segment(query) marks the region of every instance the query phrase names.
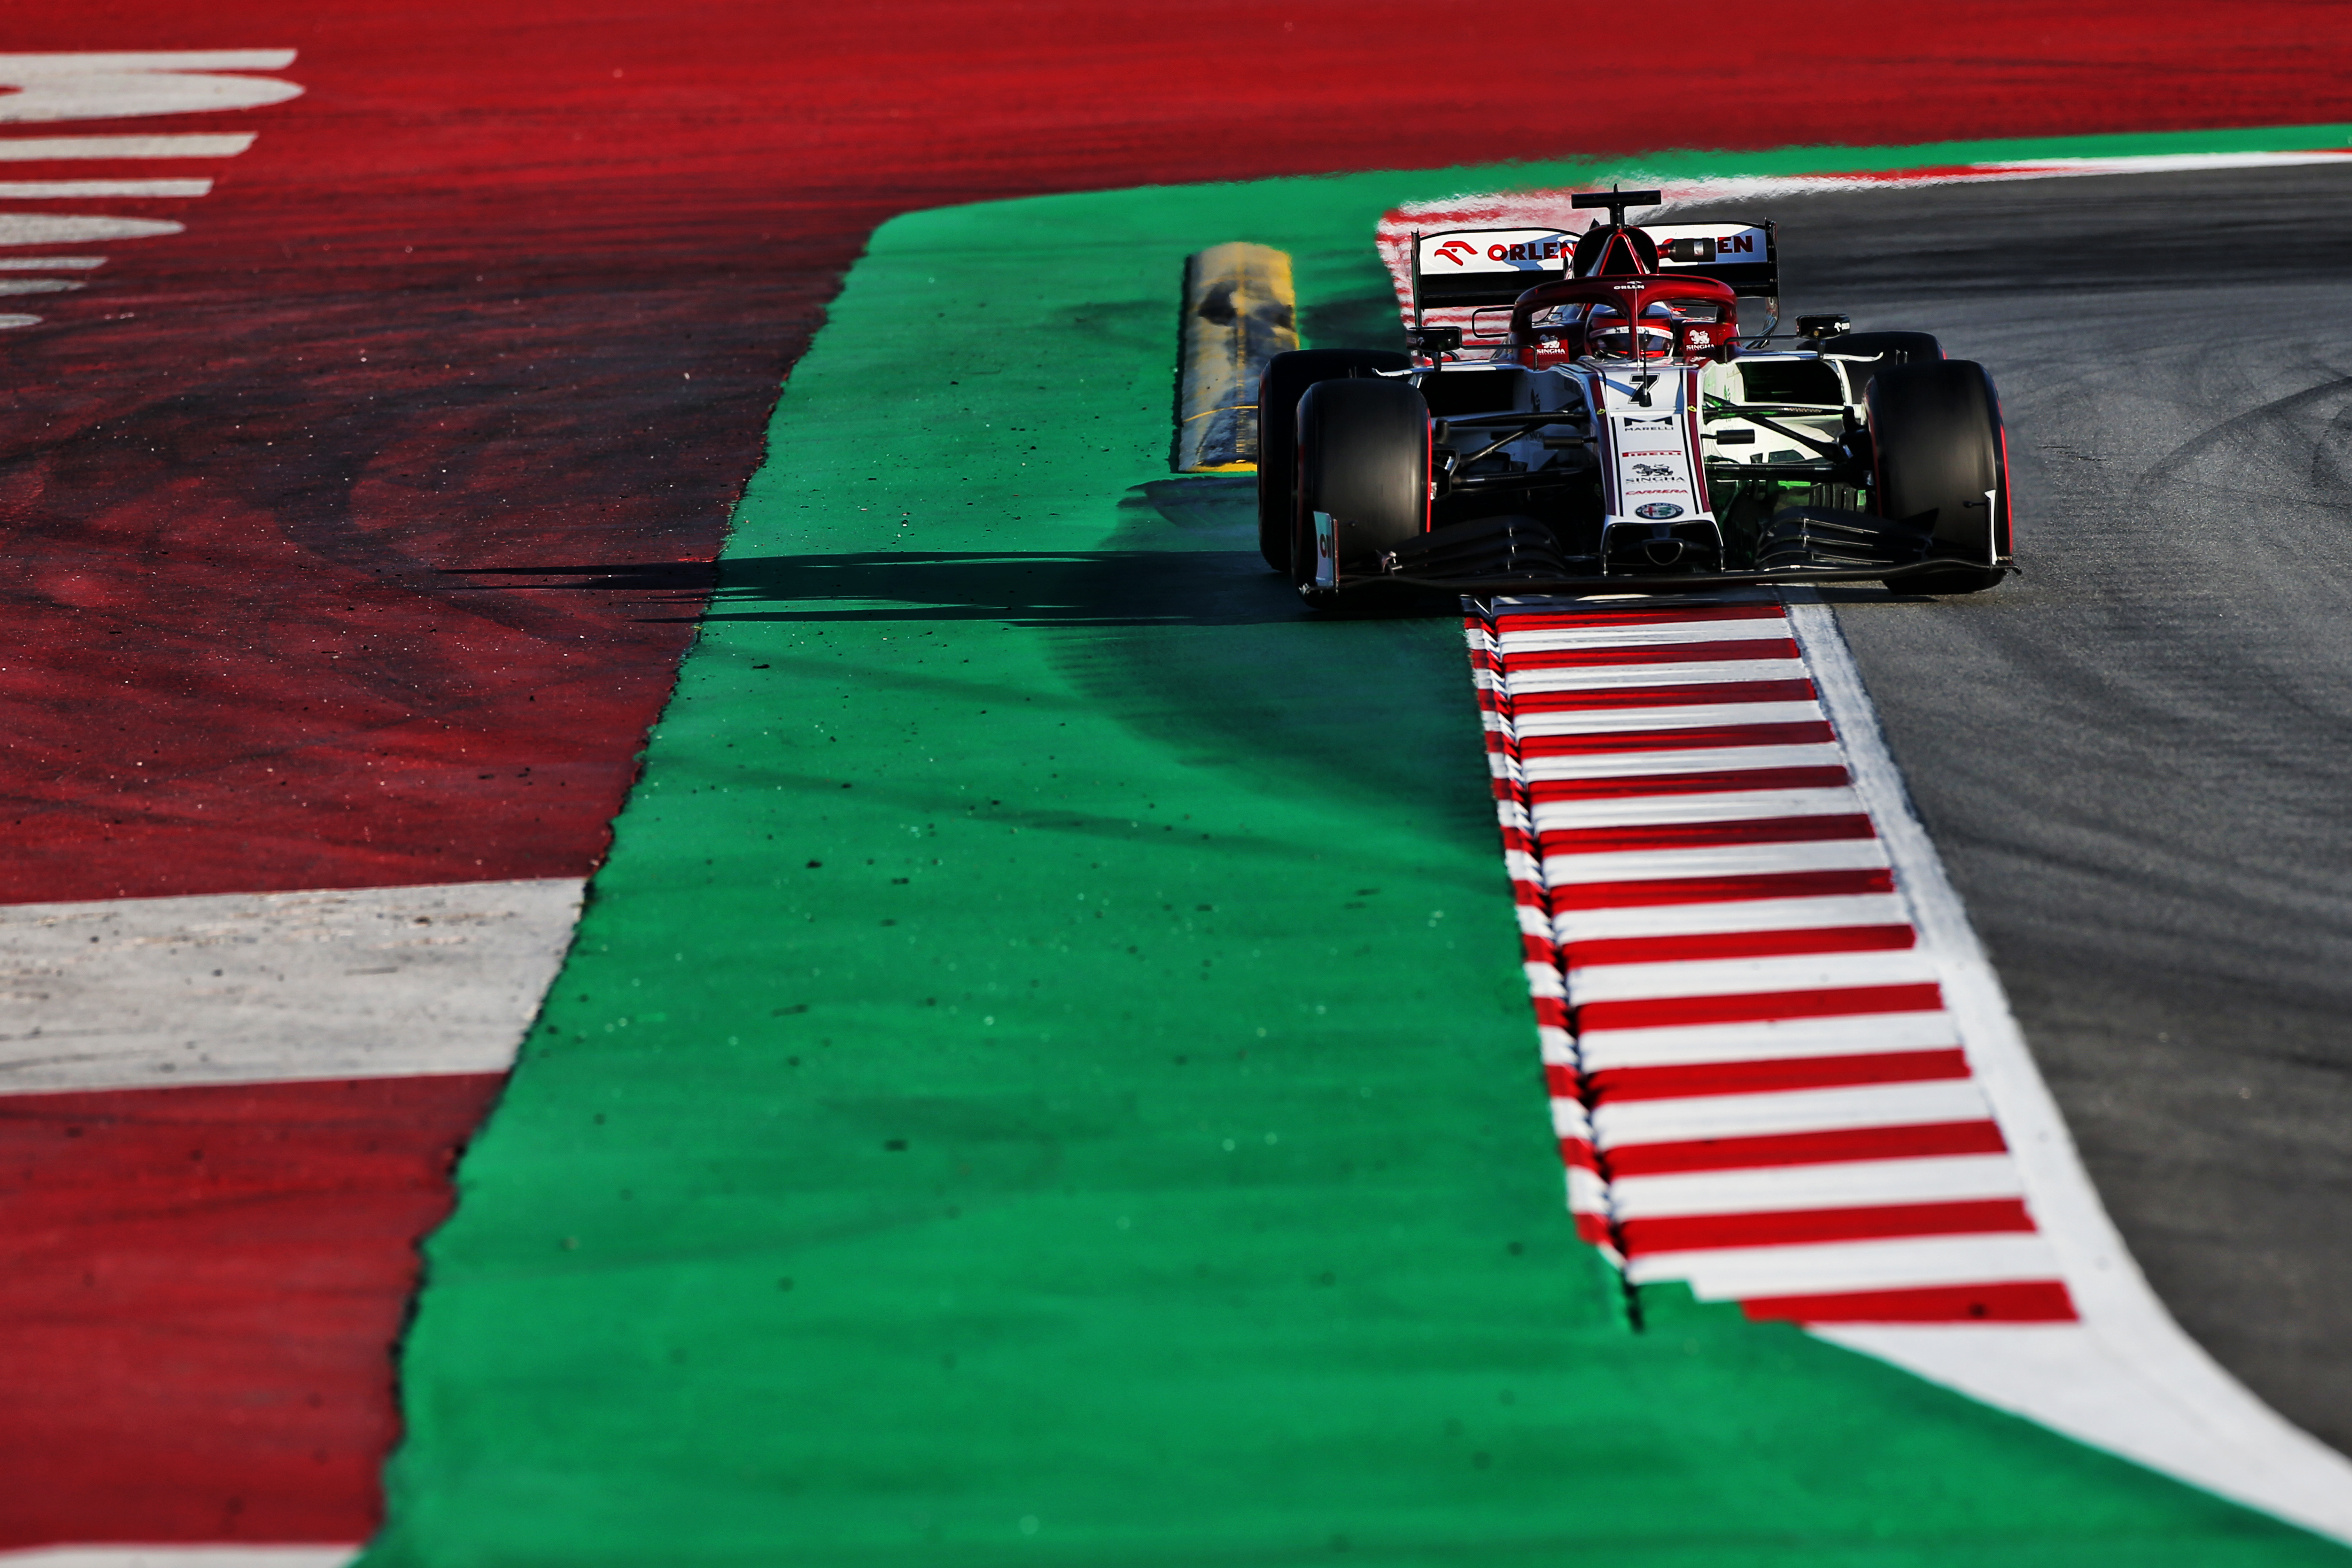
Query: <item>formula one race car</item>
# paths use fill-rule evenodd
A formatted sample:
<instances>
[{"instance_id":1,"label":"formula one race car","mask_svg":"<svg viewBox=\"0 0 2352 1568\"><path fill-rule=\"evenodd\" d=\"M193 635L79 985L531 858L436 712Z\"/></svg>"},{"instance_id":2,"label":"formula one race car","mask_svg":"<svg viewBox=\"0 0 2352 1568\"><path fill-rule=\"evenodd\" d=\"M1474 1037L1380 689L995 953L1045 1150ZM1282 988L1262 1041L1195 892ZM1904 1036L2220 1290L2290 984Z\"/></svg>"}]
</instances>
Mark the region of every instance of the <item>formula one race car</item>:
<instances>
[{"instance_id":1,"label":"formula one race car","mask_svg":"<svg viewBox=\"0 0 2352 1568\"><path fill-rule=\"evenodd\" d=\"M2011 513L2002 426L1994 384L1979 363L1948 360L1927 333L1853 331L1842 316L1803 316L1794 337L1778 336L1777 262L1770 223L1630 226L1625 208L1660 203L1658 192L1577 195L1574 205L1609 209L1589 230L1465 230L1412 237L1412 353L1308 349L1274 356L1259 384L1261 553L1316 605L1388 585L1498 594L1607 587L1654 592L1732 584L1876 580L1905 591L1955 595L1992 587L2011 567ZM1759 300L1768 320L1744 337L1737 316L1741 298Z\"/></svg>"}]
</instances>

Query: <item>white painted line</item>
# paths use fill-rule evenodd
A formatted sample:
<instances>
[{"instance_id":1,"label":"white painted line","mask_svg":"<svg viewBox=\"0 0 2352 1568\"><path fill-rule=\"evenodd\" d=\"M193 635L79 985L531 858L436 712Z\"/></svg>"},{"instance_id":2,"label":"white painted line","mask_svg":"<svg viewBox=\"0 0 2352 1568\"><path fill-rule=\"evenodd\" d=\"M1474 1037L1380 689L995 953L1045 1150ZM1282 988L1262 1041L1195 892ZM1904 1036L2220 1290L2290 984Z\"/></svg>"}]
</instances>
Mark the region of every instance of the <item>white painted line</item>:
<instances>
[{"instance_id":1,"label":"white painted line","mask_svg":"<svg viewBox=\"0 0 2352 1568\"><path fill-rule=\"evenodd\" d=\"M1604 1102L1590 1113L1596 1134L1606 1147L1620 1151L1641 1144L1888 1127L1930 1126L1986 1121L1992 1110L1979 1087L1967 1079L1813 1089Z\"/></svg>"},{"instance_id":2,"label":"white painted line","mask_svg":"<svg viewBox=\"0 0 2352 1568\"><path fill-rule=\"evenodd\" d=\"M17 296L44 294L79 290L87 286L79 281L56 279L6 279L0 277L0 296L14 295Z\"/></svg>"},{"instance_id":3,"label":"white painted line","mask_svg":"<svg viewBox=\"0 0 2352 1568\"><path fill-rule=\"evenodd\" d=\"M1578 1100L1554 1096L1549 1102L1554 1134L1556 1139L1593 1142L1594 1134L1591 1114Z\"/></svg>"},{"instance_id":4,"label":"white painted line","mask_svg":"<svg viewBox=\"0 0 2352 1568\"><path fill-rule=\"evenodd\" d=\"M1533 737L1575 734L1633 733L1666 730L1718 727L1748 727L1801 722L1823 722L1825 714L1818 703L1811 701L1769 701L1725 704L1687 704L1634 709L1586 709L1517 713L1513 721L1520 735Z\"/></svg>"},{"instance_id":5,"label":"white painted line","mask_svg":"<svg viewBox=\"0 0 2352 1568\"><path fill-rule=\"evenodd\" d=\"M1711 1249L1636 1255L1627 1265L1627 1273L1635 1284L1683 1279L1700 1300L1718 1300L2059 1279L2059 1260L2045 1238L2037 1234L1992 1234Z\"/></svg>"},{"instance_id":6,"label":"white painted line","mask_svg":"<svg viewBox=\"0 0 2352 1568\"><path fill-rule=\"evenodd\" d=\"M186 50L174 51L38 53L0 55L0 80L26 80L114 72L280 70L292 64L298 54L292 49Z\"/></svg>"},{"instance_id":7,"label":"white painted line","mask_svg":"<svg viewBox=\"0 0 2352 1568\"><path fill-rule=\"evenodd\" d=\"M2346 1460L2258 1405L2283 1431L2263 1435L2175 1381L2087 1317L2081 1323L1949 1325L1822 1324L1810 1330L1815 1336L1904 1368L1934 1383L2210 1490L2341 1538L2352 1489L2339 1473Z\"/></svg>"},{"instance_id":8,"label":"white painted line","mask_svg":"<svg viewBox=\"0 0 2352 1568\"><path fill-rule=\"evenodd\" d=\"M1587 883L1755 875L1827 869L1874 869L1888 866L1886 849L1875 837L1712 846L1676 849L1611 851L1551 851L1543 858L1544 878L1555 887Z\"/></svg>"},{"instance_id":9,"label":"white painted line","mask_svg":"<svg viewBox=\"0 0 2352 1568\"><path fill-rule=\"evenodd\" d=\"M1738 1214L1780 1213L2021 1197L2024 1192L2013 1162L2004 1153L1766 1167L1742 1171L1618 1176L1608 1192L1614 1215L1622 1220Z\"/></svg>"},{"instance_id":10,"label":"white painted line","mask_svg":"<svg viewBox=\"0 0 2352 1568\"><path fill-rule=\"evenodd\" d=\"M0 330L9 330L28 327L39 324L43 318L37 315L22 314L0 314Z\"/></svg>"},{"instance_id":11,"label":"white painted line","mask_svg":"<svg viewBox=\"0 0 2352 1568\"><path fill-rule=\"evenodd\" d=\"M341 1568L357 1559L362 1549L356 1545L313 1546L310 1545L112 1545L105 1546L56 1546L0 1552L0 1568Z\"/></svg>"},{"instance_id":12,"label":"white painted line","mask_svg":"<svg viewBox=\"0 0 2352 1568\"><path fill-rule=\"evenodd\" d=\"M110 135L0 137L0 161L132 160L232 157L245 153L257 139L254 133L168 133Z\"/></svg>"},{"instance_id":13,"label":"white painted line","mask_svg":"<svg viewBox=\"0 0 2352 1568\"><path fill-rule=\"evenodd\" d=\"M2056 157L1980 163L1971 166L1986 174L2027 177L2212 171L2348 163L2352 154L2342 149L2281 152L2122 155L2111 157Z\"/></svg>"},{"instance_id":14,"label":"white painted line","mask_svg":"<svg viewBox=\"0 0 2352 1568\"><path fill-rule=\"evenodd\" d=\"M0 907L0 1093L504 1071L570 943L584 885L576 879L551 879L388 889L131 900Z\"/></svg>"},{"instance_id":15,"label":"white painted line","mask_svg":"<svg viewBox=\"0 0 2352 1568\"><path fill-rule=\"evenodd\" d=\"M1563 944L1579 941L1907 925L1909 913L1902 900L1892 894L1879 894L1622 907L1563 911L1552 919L1548 933Z\"/></svg>"},{"instance_id":16,"label":"white painted line","mask_svg":"<svg viewBox=\"0 0 2352 1568\"><path fill-rule=\"evenodd\" d=\"M1843 753L1832 742L1714 747L1648 752L1582 752L1526 759L1522 763L1526 779L1531 783L1612 778L1667 777L1693 773L1806 766L1843 766Z\"/></svg>"},{"instance_id":17,"label":"white painted line","mask_svg":"<svg viewBox=\"0 0 2352 1568\"><path fill-rule=\"evenodd\" d=\"M103 265L106 258L71 256L68 257L0 258L0 271L68 270L84 270L94 269Z\"/></svg>"},{"instance_id":18,"label":"white painted line","mask_svg":"<svg viewBox=\"0 0 2352 1568\"><path fill-rule=\"evenodd\" d=\"M109 179L0 181L0 199L159 198L169 197L201 197L210 193L213 182L207 178L187 179Z\"/></svg>"},{"instance_id":19,"label":"white painted line","mask_svg":"<svg viewBox=\"0 0 2352 1568\"><path fill-rule=\"evenodd\" d=\"M1513 671L1507 681L1513 694L1556 691L1801 679L1807 678L1801 659L1761 659L1758 660L1705 660L1664 664L1577 666Z\"/></svg>"},{"instance_id":20,"label":"white painted line","mask_svg":"<svg viewBox=\"0 0 2352 1568\"><path fill-rule=\"evenodd\" d=\"M1644 795L1622 795L1537 803L1530 813L1538 832L1566 831L1602 827L1764 820L1818 816L1862 816L1860 798L1848 787L1822 787L1766 790L1726 790Z\"/></svg>"},{"instance_id":21,"label":"white painted line","mask_svg":"<svg viewBox=\"0 0 2352 1568\"><path fill-rule=\"evenodd\" d=\"M184 226L176 222L89 216L68 216L8 212L0 214L0 247L82 244L98 241L163 237L184 232Z\"/></svg>"},{"instance_id":22,"label":"white painted line","mask_svg":"<svg viewBox=\"0 0 2352 1568\"><path fill-rule=\"evenodd\" d=\"M301 86L268 77L226 73L240 69L277 69L275 65L122 63L131 61L201 60L203 55L0 54L0 86L16 89L0 94L0 124L110 120L139 116L214 113L259 107L299 96ZM283 51L206 51L219 61L276 59Z\"/></svg>"},{"instance_id":23,"label":"white painted line","mask_svg":"<svg viewBox=\"0 0 2352 1568\"><path fill-rule=\"evenodd\" d=\"M1937 983L1941 973L1933 957L1904 949L1742 958L1570 966L1567 971L1570 994L1578 1006L1604 1002L1801 992Z\"/></svg>"},{"instance_id":24,"label":"white painted line","mask_svg":"<svg viewBox=\"0 0 2352 1568\"><path fill-rule=\"evenodd\" d=\"M1957 1027L1948 1012L1923 1011L1733 1024L1590 1030L1579 1037L1579 1047L1586 1070L1596 1073L1617 1068L1727 1062L1802 1059L1954 1048L1960 1044Z\"/></svg>"},{"instance_id":25,"label":"white painted line","mask_svg":"<svg viewBox=\"0 0 2352 1568\"><path fill-rule=\"evenodd\" d=\"M2294 1426L2241 1386L2178 1327L2149 1287L2099 1202L1962 905L1909 799L1832 611L1808 593L1790 595L1790 617L1895 867L1924 948L1944 966L1944 994L2021 1172L2032 1209L2059 1261L2084 1325L2080 1337L2034 1336L1985 1328L1937 1331L1816 1331L2090 1443L2303 1525L2352 1542L2352 1463ZM2020 1361L2003 1362L1997 1349L2018 1349ZM2067 1349L2095 1351L2055 1364ZM1958 1339L2000 1331L2005 1339Z\"/></svg>"},{"instance_id":26,"label":"white painted line","mask_svg":"<svg viewBox=\"0 0 2352 1568\"><path fill-rule=\"evenodd\" d=\"M1788 621L1780 616L1757 618L1601 625L1505 632L1495 638L1494 646L1507 656L1595 648L1755 640L1788 640L1790 637Z\"/></svg>"}]
</instances>

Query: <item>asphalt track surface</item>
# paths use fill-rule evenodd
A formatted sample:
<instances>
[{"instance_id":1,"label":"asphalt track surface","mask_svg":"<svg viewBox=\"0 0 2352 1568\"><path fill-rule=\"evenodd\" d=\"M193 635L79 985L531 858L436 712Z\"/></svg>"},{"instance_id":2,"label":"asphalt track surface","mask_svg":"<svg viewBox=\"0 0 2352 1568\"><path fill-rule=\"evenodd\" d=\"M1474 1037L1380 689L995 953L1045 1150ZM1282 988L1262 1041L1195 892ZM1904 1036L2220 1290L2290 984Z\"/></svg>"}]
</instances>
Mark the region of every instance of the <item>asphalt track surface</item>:
<instances>
[{"instance_id":1,"label":"asphalt track surface","mask_svg":"<svg viewBox=\"0 0 2352 1568\"><path fill-rule=\"evenodd\" d=\"M2160 1296L2195 1338L2274 1407L2341 1449L2352 1448L2352 876L2344 778L2352 750L2352 323L2341 306L2352 239L2352 170L2327 168L2143 175L1776 200L1790 310L1845 309L1862 328L1922 327L1991 369L2005 397L2024 576L1979 598L1902 602L1872 590L1841 595L1840 616L1915 798L1959 887L2101 1194Z\"/></svg>"}]
</instances>

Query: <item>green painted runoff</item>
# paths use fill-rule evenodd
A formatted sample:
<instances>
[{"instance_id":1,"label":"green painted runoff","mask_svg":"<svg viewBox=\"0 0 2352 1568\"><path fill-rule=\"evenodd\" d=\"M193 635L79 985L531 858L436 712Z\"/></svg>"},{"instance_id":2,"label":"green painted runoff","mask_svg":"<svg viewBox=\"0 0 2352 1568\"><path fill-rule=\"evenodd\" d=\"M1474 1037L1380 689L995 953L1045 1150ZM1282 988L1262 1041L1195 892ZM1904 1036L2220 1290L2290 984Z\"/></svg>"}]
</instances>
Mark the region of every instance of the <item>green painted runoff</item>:
<instances>
[{"instance_id":1,"label":"green painted runoff","mask_svg":"<svg viewBox=\"0 0 2352 1568\"><path fill-rule=\"evenodd\" d=\"M1596 175L1561 164L1122 192L924 212L880 229L785 392L707 615L565 966L495 1118L468 1153L402 1363L408 1436L388 1475L392 1519L367 1565L811 1564L839 1568L1628 1563L1649 1568L2343 1563L2341 1550L1780 1326L1653 1289L1640 1334L1566 1215L1458 624L1453 618L1312 621L1255 559L1249 480L1167 474L1181 259L1206 244L1245 237L1293 253L1309 342L1396 336L1371 226L1396 201ZM2234 145L2205 136L1654 159L1631 173L1734 173Z\"/></svg>"}]
</instances>

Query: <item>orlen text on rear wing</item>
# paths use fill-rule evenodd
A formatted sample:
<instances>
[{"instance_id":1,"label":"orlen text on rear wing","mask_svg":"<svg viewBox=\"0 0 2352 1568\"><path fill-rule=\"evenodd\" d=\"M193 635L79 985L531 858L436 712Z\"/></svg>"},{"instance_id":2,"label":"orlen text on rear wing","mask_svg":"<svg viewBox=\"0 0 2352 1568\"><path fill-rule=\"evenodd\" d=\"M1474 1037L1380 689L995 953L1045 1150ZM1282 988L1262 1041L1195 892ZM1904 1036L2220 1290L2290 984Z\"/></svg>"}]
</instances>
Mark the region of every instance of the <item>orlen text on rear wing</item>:
<instances>
[{"instance_id":1,"label":"orlen text on rear wing","mask_svg":"<svg viewBox=\"0 0 2352 1568\"><path fill-rule=\"evenodd\" d=\"M1575 230L1543 228L1454 230L1413 236L1412 287L1414 325L1461 325L1470 336L1501 336L1500 331L1476 331L1469 312L1511 304L1526 289L1565 275L1579 236ZM1777 258L1772 221L1642 225L1641 231L1660 246L1660 272L1706 278L1727 284L1739 295L1764 298L1769 312L1778 317ZM1666 241L1696 238L1711 242L1712 258L1684 261L1665 258Z\"/></svg>"},{"instance_id":2,"label":"orlen text on rear wing","mask_svg":"<svg viewBox=\"0 0 2352 1568\"><path fill-rule=\"evenodd\" d=\"M1527 289L1563 276L1578 238L1574 232L1533 228L1455 231L1418 237L1414 285L1416 307L1423 310L1509 305Z\"/></svg>"}]
</instances>

